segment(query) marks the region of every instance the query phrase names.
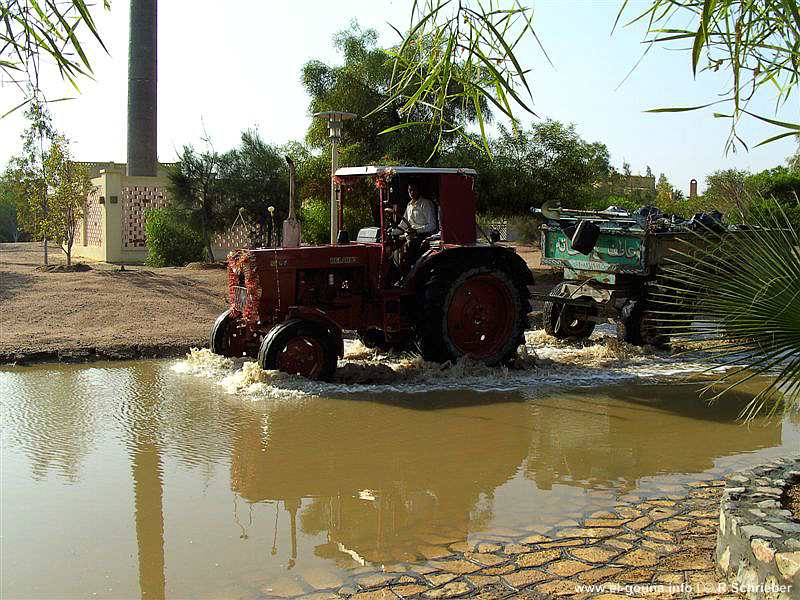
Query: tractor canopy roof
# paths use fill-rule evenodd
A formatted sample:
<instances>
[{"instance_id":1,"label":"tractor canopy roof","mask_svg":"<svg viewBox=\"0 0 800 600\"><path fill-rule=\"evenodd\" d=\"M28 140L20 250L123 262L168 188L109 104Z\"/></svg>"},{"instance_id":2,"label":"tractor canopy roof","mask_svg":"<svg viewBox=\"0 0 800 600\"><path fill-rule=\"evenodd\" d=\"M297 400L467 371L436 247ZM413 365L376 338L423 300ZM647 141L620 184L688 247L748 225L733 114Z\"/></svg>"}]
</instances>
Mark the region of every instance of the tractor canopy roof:
<instances>
[{"instance_id":1,"label":"tractor canopy roof","mask_svg":"<svg viewBox=\"0 0 800 600\"><path fill-rule=\"evenodd\" d=\"M357 167L345 167L337 169L334 176L341 177L378 176L386 178L395 175L426 175L449 174L457 174L474 176L478 174L474 169L466 168L431 168L407 166L359 166Z\"/></svg>"}]
</instances>

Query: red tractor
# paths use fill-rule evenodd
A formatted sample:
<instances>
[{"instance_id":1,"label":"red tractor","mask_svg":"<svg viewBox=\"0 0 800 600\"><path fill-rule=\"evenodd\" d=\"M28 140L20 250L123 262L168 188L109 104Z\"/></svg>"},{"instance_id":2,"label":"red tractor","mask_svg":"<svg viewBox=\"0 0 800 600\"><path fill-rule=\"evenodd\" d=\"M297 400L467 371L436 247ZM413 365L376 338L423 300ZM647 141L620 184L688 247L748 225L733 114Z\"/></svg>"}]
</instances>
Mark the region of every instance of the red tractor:
<instances>
[{"instance_id":1,"label":"red tractor","mask_svg":"<svg viewBox=\"0 0 800 600\"><path fill-rule=\"evenodd\" d=\"M228 357L256 356L261 367L323 380L330 379L343 352L343 330L354 330L367 347L416 348L426 360L446 362L466 356L492 366L509 362L523 342L530 309L528 286L534 282L526 263L512 248L477 242L475 172L469 169L368 166L338 169L334 178L338 191L338 240L332 245L237 250L228 257L230 308L215 321L211 335L211 351ZM375 226L360 229L352 242L343 223L343 205L359 199L369 205ZM429 212L427 227L417 227L419 205Z\"/></svg>"}]
</instances>

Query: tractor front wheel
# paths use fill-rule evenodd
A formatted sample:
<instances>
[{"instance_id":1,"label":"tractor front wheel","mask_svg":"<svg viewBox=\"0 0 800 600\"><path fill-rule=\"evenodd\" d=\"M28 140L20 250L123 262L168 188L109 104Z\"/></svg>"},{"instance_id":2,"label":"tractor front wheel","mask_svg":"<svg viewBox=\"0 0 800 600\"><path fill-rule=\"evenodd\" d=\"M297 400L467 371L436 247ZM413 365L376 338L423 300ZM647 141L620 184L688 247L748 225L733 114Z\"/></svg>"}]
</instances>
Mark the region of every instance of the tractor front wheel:
<instances>
[{"instance_id":1,"label":"tractor front wheel","mask_svg":"<svg viewBox=\"0 0 800 600\"><path fill-rule=\"evenodd\" d=\"M504 270L488 266L470 268L454 278L450 272L433 273L425 286L422 311L418 325L420 350L425 359L438 362L453 361L465 356L489 365L505 363L514 356L519 346L523 343L529 305L527 288Z\"/></svg>"},{"instance_id":2,"label":"tractor front wheel","mask_svg":"<svg viewBox=\"0 0 800 600\"><path fill-rule=\"evenodd\" d=\"M315 323L298 319L293 319L275 327L263 340L258 357L259 365L266 370L276 370L317 380L330 380L337 366L337 354L335 342L325 328Z\"/></svg>"},{"instance_id":3,"label":"tractor front wheel","mask_svg":"<svg viewBox=\"0 0 800 600\"><path fill-rule=\"evenodd\" d=\"M245 330L236 327L236 321L229 311L225 311L216 319L211 331L210 340L210 348L213 353L227 357L241 357L246 355L248 350L248 344L245 338L246 334Z\"/></svg>"}]
</instances>

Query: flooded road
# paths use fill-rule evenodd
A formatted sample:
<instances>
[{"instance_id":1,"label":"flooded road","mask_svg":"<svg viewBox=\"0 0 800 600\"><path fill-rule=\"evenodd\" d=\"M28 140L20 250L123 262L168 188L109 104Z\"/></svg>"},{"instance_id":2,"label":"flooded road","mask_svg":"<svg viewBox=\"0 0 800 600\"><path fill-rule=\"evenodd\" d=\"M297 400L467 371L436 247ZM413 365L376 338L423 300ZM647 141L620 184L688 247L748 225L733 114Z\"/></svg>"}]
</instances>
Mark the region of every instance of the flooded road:
<instances>
[{"instance_id":1,"label":"flooded road","mask_svg":"<svg viewBox=\"0 0 800 600\"><path fill-rule=\"evenodd\" d=\"M557 379L540 386L522 385L513 373L479 391L458 389L459 375L438 386L421 376L405 387L388 373L383 382L348 387L343 383L310 391L288 381L280 395L250 388L265 384L237 367L217 365L201 376L192 361L145 361L128 363L11 368L0 371L2 410L2 596L6 598L251 597L298 594L339 586L365 566L394 565L438 557L442 547L469 540L507 539L521 531L546 531L613 504L619 497L680 496L687 481L712 477L800 448L800 422L795 418L758 420L746 427L734 420L749 396L742 394L710 407L697 398L697 386L650 379L579 388L582 379L552 367ZM251 393L231 394L230 387Z\"/></svg>"}]
</instances>

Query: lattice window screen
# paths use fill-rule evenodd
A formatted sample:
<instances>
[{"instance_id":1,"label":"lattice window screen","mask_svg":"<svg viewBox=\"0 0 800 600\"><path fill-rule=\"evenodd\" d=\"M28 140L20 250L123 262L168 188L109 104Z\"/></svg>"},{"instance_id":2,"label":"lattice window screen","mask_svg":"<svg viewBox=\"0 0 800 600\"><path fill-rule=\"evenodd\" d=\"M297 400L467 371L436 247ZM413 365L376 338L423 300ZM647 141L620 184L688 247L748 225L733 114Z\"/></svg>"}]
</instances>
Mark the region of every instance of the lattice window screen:
<instances>
[{"instance_id":1,"label":"lattice window screen","mask_svg":"<svg viewBox=\"0 0 800 600\"><path fill-rule=\"evenodd\" d=\"M122 190L122 229L123 247L128 248L142 248L146 246L145 239L144 216L145 210L163 208L167 206L166 189L162 186L124 186Z\"/></svg>"}]
</instances>

